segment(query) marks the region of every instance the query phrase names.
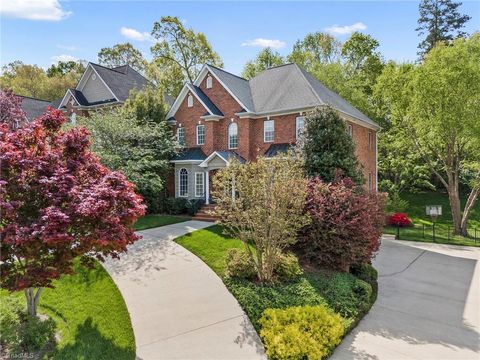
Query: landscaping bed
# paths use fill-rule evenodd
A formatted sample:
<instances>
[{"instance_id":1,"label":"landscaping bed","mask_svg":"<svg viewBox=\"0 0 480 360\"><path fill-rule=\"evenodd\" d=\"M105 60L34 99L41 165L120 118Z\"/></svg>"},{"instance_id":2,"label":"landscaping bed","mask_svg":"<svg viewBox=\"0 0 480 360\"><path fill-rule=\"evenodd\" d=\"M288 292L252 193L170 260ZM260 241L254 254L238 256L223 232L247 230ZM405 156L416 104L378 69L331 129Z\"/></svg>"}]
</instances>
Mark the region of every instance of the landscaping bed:
<instances>
[{"instance_id":1,"label":"landscaping bed","mask_svg":"<svg viewBox=\"0 0 480 360\"><path fill-rule=\"evenodd\" d=\"M223 235L221 226L216 225L211 227L188 234L176 239L177 243L181 245L199 257L217 273L223 280L226 286L238 301L265 342L268 336L265 332L263 337L262 334L262 317L267 309L288 309L301 306L325 306L331 314L341 315L342 327L341 337L348 333L369 310L376 298L376 271L373 276L364 271L358 277L353 274L322 270L313 270L305 271L303 275L292 281L264 284L244 279L230 278L225 276L226 266L226 258L228 250L233 248L242 249L245 245L239 240Z\"/></svg>"},{"instance_id":2,"label":"landscaping bed","mask_svg":"<svg viewBox=\"0 0 480 360\"><path fill-rule=\"evenodd\" d=\"M98 262L93 269L88 269L75 262L75 274L62 276L59 280L54 281L55 289L45 289L40 297L39 314L46 315L54 321L57 335L57 344L51 355L53 359L94 359L99 360L120 359L131 360L135 358L135 340L129 314L123 298L114 282L104 268ZM7 297L18 297L23 305L26 301L23 292L18 292L10 294L2 289L0 296L2 302L6 301Z\"/></svg>"},{"instance_id":3,"label":"landscaping bed","mask_svg":"<svg viewBox=\"0 0 480 360\"><path fill-rule=\"evenodd\" d=\"M453 227L451 212L447 194L438 192L425 192L416 194L409 193L401 194L401 199L408 203L406 207L396 210L399 212L406 213L413 224L408 227L402 227L398 229L394 226L386 226L384 230L385 234L399 235L400 240L406 240L426 242L433 242L445 244L468 246L480 246L480 202L477 202L475 206L472 210L469 222L469 233L470 237L456 236L452 235ZM435 238L432 219L426 213L426 205L442 205L442 215L437 218L435 222ZM463 196L461 199L463 207L466 200Z\"/></svg>"}]
</instances>

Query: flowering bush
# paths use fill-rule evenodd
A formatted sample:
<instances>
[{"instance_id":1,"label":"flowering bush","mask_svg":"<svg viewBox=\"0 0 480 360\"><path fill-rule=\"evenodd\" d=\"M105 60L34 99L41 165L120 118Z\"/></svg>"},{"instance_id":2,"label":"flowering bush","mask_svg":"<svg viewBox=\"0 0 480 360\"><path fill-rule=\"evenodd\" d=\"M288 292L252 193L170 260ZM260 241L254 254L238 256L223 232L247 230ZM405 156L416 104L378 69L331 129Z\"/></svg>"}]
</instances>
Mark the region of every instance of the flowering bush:
<instances>
[{"instance_id":1,"label":"flowering bush","mask_svg":"<svg viewBox=\"0 0 480 360\"><path fill-rule=\"evenodd\" d=\"M309 181L305 210L312 219L311 224L302 229L299 240L295 247L303 259L321 267L349 272L351 265L357 264L368 263L378 249L385 219L384 208L386 197L381 193L368 192L361 187L356 186L350 179L343 179L329 184L322 182L318 177Z\"/></svg>"},{"instance_id":2,"label":"flowering bush","mask_svg":"<svg viewBox=\"0 0 480 360\"><path fill-rule=\"evenodd\" d=\"M412 222L405 213L396 213L388 217L388 225L398 227L408 227L413 225Z\"/></svg>"}]
</instances>

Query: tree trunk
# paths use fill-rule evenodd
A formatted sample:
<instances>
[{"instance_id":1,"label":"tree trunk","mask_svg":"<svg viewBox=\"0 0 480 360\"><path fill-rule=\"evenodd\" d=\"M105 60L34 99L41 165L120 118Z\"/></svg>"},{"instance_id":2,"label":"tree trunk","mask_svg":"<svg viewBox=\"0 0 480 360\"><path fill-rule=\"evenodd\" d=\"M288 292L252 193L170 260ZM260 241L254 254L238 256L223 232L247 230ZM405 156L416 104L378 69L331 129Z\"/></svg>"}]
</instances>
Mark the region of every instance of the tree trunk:
<instances>
[{"instance_id":1,"label":"tree trunk","mask_svg":"<svg viewBox=\"0 0 480 360\"><path fill-rule=\"evenodd\" d=\"M39 301L43 288L38 288L35 292L35 288L29 288L25 289L25 294L27 302L27 309L28 315L37 317L37 310Z\"/></svg>"},{"instance_id":2,"label":"tree trunk","mask_svg":"<svg viewBox=\"0 0 480 360\"><path fill-rule=\"evenodd\" d=\"M473 209L480 193L480 185L476 186L478 187L473 188L468 198L464 209L463 216L461 220L461 235L466 237L467 235L468 237L468 222L471 210Z\"/></svg>"}]
</instances>

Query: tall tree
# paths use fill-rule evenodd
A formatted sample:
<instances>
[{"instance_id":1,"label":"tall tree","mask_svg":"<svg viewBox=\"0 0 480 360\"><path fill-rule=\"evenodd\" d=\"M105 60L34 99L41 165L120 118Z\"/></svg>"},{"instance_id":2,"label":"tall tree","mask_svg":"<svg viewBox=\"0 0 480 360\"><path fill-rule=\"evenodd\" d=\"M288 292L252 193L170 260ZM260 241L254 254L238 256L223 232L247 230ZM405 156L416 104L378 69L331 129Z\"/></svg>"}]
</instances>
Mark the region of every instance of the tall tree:
<instances>
[{"instance_id":1,"label":"tall tree","mask_svg":"<svg viewBox=\"0 0 480 360\"><path fill-rule=\"evenodd\" d=\"M108 256L116 257L127 250L127 245L139 239L133 229L133 223L145 212L141 197L135 194L133 184L129 183L121 173L112 171L100 164L98 158L90 152L88 134L84 128L75 128L68 131L60 131L61 126L66 120L60 110L53 110L21 129L11 133L5 124L0 125L0 210L2 218L0 224L0 270L2 274L1 287L12 291L25 290L29 315L35 316L42 288L54 286L53 281L62 275L72 273L74 261L77 257L89 264L95 259L101 260Z\"/></svg>"},{"instance_id":2,"label":"tall tree","mask_svg":"<svg viewBox=\"0 0 480 360\"><path fill-rule=\"evenodd\" d=\"M85 66L86 62L84 61L60 61L59 63L53 64L48 68L46 73L48 77L63 76L67 75L70 73L76 73L79 78L83 74L85 70Z\"/></svg>"},{"instance_id":3,"label":"tall tree","mask_svg":"<svg viewBox=\"0 0 480 360\"><path fill-rule=\"evenodd\" d=\"M338 171L341 171L342 175L350 178L358 184L364 184L364 178L355 153L355 145L352 139L348 133L346 125L335 110L330 107L317 109L307 116L303 137L301 144L305 160L305 168L306 174L310 177L319 177L326 182L331 182L335 180Z\"/></svg>"},{"instance_id":4,"label":"tall tree","mask_svg":"<svg viewBox=\"0 0 480 360\"><path fill-rule=\"evenodd\" d=\"M146 67L147 63L140 51L131 44L127 42L122 44L117 44L111 47L106 47L101 49L98 54L98 60L100 64L109 67L115 67L124 65L128 64L129 65L136 70L140 72L144 72Z\"/></svg>"},{"instance_id":5,"label":"tall tree","mask_svg":"<svg viewBox=\"0 0 480 360\"><path fill-rule=\"evenodd\" d=\"M277 52L267 47L258 53L255 59L247 62L244 68L242 73L242 77L249 79L254 77L261 72L267 69L272 67L281 65L285 63L284 58Z\"/></svg>"},{"instance_id":6,"label":"tall tree","mask_svg":"<svg viewBox=\"0 0 480 360\"><path fill-rule=\"evenodd\" d=\"M288 57L288 61L296 63L304 68L308 71L311 71L320 64L326 64L333 63L339 60L339 57L341 49L341 43L336 38L329 34L320 32L316 32L307 34L304 39L298 41L294 44L292 53Z\"/></svg>"},{"instance_id":7,"label":"tall tree","mask_svg":"<svg viewBox=\"0 0 480 360\"><path fill-rule=\"evenodd\" d=\"M467 235L468 219L480 193L480 120L479 116L480 88L480 34L475 34L469 39L458 38L449 46L443 43L437 44L427 55L424 62L408 73L400 72L383 75L379 78L379 85L390 108L389 118L403 131L403 135L441 183L447 189L453 220L455 234ZM469 184L470 192L462 214L459 191L462 171L467 169L472 175ZM391 86L393 82L401 85Z\"/></svg>"},{"instance_id":8,"label":"tall tree","mask_svg":"<svg viewBox=\"0 0 480 360\"><path fill-rule=\"evenodd\" d=\"M162 70L166 70L175 73L180 70L184 80L193 83L203 64L208 63L220 67L224 67L220 57L214 50L204 34L190 29L186 29L178 17L166 16L153 24L152 36L158 41L155 45L151 47L154 63Z\"/></svg>"},{"instance_id":9,"label":"tall tree","mask_svg":"<svg viewBox=\"0 0 480 360\"><path fill-rule=\"evenodd\" d=\"M459 37L465 37L466 33L462 30L466 22L470 20L470 16L460 13L458 10L462 3L449 0L422 0L419 5L419 10L420 16L418 20L418 28L419 36L426 34L425 39L421 41L418 47L420 49L419 53L422 57L432 49L438 42L443 41L448 42Z\"/></svg>"}]
</instances>

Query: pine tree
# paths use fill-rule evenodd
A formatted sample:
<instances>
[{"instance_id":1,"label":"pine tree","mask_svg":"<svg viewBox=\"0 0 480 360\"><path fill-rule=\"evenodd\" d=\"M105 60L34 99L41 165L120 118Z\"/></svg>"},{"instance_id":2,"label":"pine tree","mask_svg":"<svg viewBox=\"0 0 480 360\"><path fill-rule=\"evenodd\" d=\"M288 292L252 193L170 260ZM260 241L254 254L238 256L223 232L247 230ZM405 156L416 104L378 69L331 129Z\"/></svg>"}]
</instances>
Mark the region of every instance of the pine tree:
<instances>
[{"instance_id":1,"label":"pine tree","mask_svg":"<svg viewBox=\"0 0 480 360\"><path fill-rule=\"evenodd\" d=\"M334 109L327 107L328 108L317 109L307 117L306 122L305 130L303 134L302 145L303 152L305 159L305 169L307 176L314 177L319 176L324 182L330 182L334 181L339 170L343 176L348 177L358 184L363 184L364 182L362 171L355 154L355 143L349 134L345 123Z\"/></svg>"},{"instance_id":2,"label":"pine tree","mask_svg":"<svg viewBox=\"0 0 480 360\"><path fill-rule=\"evenodd\" d=\"M418 31L420 36L427 34L426 38L417 47L421 50L417 53L422 57L427 53L440 41L448 42L460 37L465 37L467 34L462 29L467 21L472 18L468 15L463 15L457 10L462 3L449 0L421 0L419 7L420 18L418 20L419 27L415 30Z\"/></svg>"}]
</instances>

